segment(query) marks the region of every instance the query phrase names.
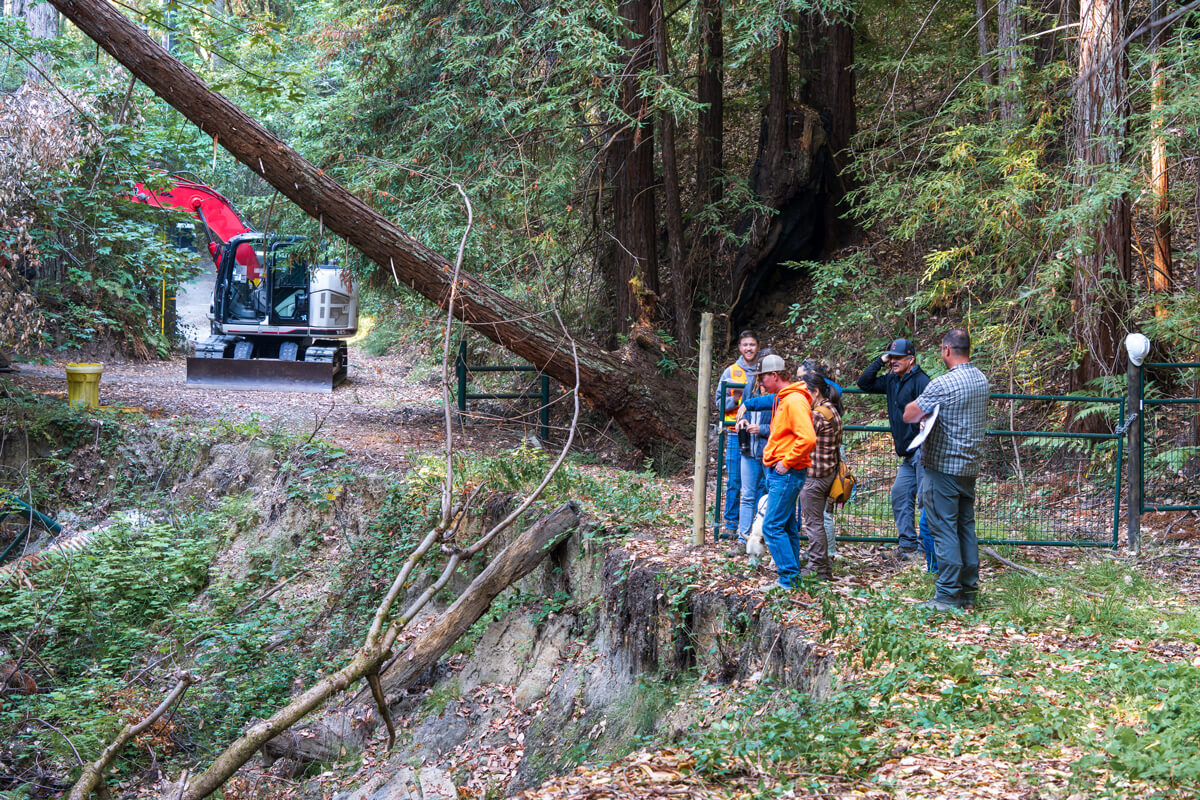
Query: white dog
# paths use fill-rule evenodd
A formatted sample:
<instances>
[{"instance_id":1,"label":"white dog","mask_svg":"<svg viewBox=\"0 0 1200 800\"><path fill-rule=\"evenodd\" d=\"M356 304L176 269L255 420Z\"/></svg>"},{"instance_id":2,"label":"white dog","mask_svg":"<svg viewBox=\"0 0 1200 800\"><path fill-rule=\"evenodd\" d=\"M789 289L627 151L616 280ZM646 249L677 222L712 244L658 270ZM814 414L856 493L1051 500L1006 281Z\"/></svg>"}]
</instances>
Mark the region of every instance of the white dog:
<instances>
[{"instance_id":1,"label":"white dog","mask_svg":"<svg viewBox=\"0 0 1200 800\"><path fill-rule=\"evenodd\" d=\"M757 567L764 552L763 525L768 503L768 496L764 495L758 502L756 514L746 543L746 553L751 557L750 561L752 565Z\"/></svg>"}]
</instances>

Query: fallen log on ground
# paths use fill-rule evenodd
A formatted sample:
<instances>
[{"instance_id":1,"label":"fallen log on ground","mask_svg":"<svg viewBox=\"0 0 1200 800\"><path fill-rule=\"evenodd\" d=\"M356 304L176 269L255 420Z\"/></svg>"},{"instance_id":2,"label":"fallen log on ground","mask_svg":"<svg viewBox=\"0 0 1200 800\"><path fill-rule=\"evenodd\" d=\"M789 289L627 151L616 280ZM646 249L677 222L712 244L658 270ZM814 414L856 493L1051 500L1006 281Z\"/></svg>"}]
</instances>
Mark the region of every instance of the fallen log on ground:
<instances>
[{"instance_id":1,"label":"fallen log on ground","mask_svg":"<svg viewBox=\"0 0 1200 800\"><path fill-rule=\"evenodd\" d=\"M495 557L448 609L439 616L435 623L408 645L381 676L389 707L394 706L404 690L435 665L438 660L485 612L491 603L505 588L531 572L550 551L579 526L579 508L572 502L564 505L523 533ZM332 760L349 751L362 749L382 721L378 709L370 704L350 704L330 711L302 728L278 736L264 745L263 752L268 760L286 758L299 761Z\"/></svg>"}]
</instances>

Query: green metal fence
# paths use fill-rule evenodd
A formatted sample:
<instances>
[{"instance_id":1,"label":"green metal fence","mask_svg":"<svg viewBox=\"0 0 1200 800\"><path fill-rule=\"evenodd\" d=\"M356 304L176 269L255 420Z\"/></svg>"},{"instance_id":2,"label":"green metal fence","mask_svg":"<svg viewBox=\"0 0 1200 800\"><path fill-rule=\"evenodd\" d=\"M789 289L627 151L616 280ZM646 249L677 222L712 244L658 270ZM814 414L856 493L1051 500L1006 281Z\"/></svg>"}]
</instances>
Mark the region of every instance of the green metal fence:
<instances>
[{"instance_id":1,"label":"green metal fence","mask_svg":"<svg viewBox=\"0 0 1200 800\"><path fill-rule=\"evenodd\" d=\"M1200 362L1158 362L1144 364L1139 372L1142 422L1142 435L1139 440L1140 456L1141 512L1200 510L1200 397L1165 397L1165 391L1178 391L1178 384L1186 372L1200 377Z\"/></svg>"},{"instance_id":2,"label":"green metal fence","mask_svg":"<svg viewBox=\"0 0 1200 800\"><path fill-rule=\"evenodd\" d=\"M983 464L976 488L976 529L981 543L996 544L1116 547L1119 526L1125 398L994 393L991 398ZM891 488L900 459L895 453L882 396L863 395L857 388L844 388L846 458L859 481L855 495L839 513L836 525L838 541L893 543L898 540L891 507ZM1064 404L1071 409L1082 403L1107 409L1119 431L1111 434L1074 433L1063 430L1015 430L1012 423L1036 404L1039 418L1056 417L1067 419L1074 415L1058 413ZM723 505L723 457L726 432L722 430L718 440L717 492L713 518L714 536L718 533ZM722 417L725 383L721 382L719 412Z\"/></svg>"},{"instance_id":3,"label":"green metal fence","mask_svg":"<svg viewBox=\"0 0 1200 800\"><path fill-rule=\"evenodd\" d=\"M541 401L538 409L540 434L543 441L549 438L549 377L534 366L491 366L467 364L467 345L465 341L460 341L455 362L457 385L457 403L460 414L466 414L468 401L484 399L531 399ZM537 391L530 390L519 392L469 392L469 384L472 373L538 373L539 387Z\"/></svg>"}]
</instances>

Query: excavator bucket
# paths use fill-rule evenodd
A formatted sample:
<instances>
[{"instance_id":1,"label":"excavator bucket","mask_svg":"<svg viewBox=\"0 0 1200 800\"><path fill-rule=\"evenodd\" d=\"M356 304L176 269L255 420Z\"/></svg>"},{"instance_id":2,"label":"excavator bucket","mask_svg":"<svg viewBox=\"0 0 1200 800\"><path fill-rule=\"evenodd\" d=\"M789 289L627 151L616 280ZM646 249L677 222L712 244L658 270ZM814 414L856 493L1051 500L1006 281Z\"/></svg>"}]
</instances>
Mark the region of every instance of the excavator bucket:
<instances>
[{"instance_id":1,"label":"excavator bucket","mask_svg":"<svg viewBox=\"0 0 1200 800\"><path fill-rule=\"evenodd\" d=\"M186 384L191 387L246 390L314 393L331 393L335 387L346 379L347 371L344 361L327 362L295 361L268 359L201 358L188 357Z\"/></svg>"}]
</instances>

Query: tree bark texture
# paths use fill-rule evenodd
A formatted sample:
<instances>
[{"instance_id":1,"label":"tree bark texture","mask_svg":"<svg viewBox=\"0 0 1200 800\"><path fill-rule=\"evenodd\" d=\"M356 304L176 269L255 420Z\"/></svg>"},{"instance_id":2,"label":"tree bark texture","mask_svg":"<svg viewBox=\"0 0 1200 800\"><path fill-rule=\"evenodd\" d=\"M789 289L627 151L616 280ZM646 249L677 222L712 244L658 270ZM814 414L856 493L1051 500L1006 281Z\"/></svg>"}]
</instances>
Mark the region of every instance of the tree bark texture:
<instances>
[{"instance_id":1,"label":"tree bark texture","mask_svg":"<svg viewBox=\"0 0 1200 800\"><path fill-rule=\"evenodd\" d=\"M1023 33L1021 0L998 0L997 8L998 30L998 82L1001 92L1000 117L1005 123L1019 123L1024 117L1024 94L1021 65L1021 50L1020 43Z\"/></svg>"},{"instance_id":2,"label":"tree bark texture","mask_svg":"<svg viewBox=\"0 0 1200 800\"><path fill-rule=\"evenodd\" d=\"M49 2L38 0L18 0L18 5L21 9L21 14L32 37L36 39L56 39L59 34L59 13ZM31 60L45 74L52 68L53 60L48 54L35 54ZM32 67L28 67L26 76L26 80L39 80L43 77Z\"/></svg>"},{"instance_id":3,"label":"tree bark texture","mask_svg":"<svg viewBox=\"0 0 1200 800\"><path fill-rule=\"evenodd\" d=\"M857 129L853 22L848 18L828 18L817 11L801 14L797 28L795 52L802 81L799 94L800 103L817 111L825 128L826 146L821 152L824 200L823 215L823 250L831 251L852 240L857 234L856 224L847 214L846 194L855 188L849 166L852 159L849 149Z\"/></svg>"},{"instance_id":4,"label":"tree bark texture","mask_svg":"<svg viewBox=\"0 0 1200 800\"><path fill-rule=\"evenodd\" d=\"M980 72L981 79L985 84L994 85L995 79L995 73L992 60L993 56L990 37L988 5L987 0L975 0L976 20L976 35L977 45L981 67Z\"/></svg>"},{"instance_id":5,"label":"tree bark texture","mask_svg":"<svg viewBox=\"0 0 1200 800\"><path fill-rule=\"evenodd\" d=\"M1166 72L1163 67L1160 52L1164 35L1163 14L1163 0L1153 0L1151 15L1151 48L1154 53L1152 64L1151 122L1152 135L1151 148L1151 181L1154 201L1153 252L1153 265L1150 286L1151 291L1169 295L1173 287L1168 161L1162 114L1167 95ZM1160 316L1165 313L1164 306L1158 305L1156 311Z\"/></svg>"},{"instance_id":6,"label":"tree bark texture","mask_svg":"<svg viewBox=\"0 0 1200 800\"><path fill-rule=\"evenodd\" d=\"M695 333L693 304L696 281L684 252L682 204L682 196L678 168L675 119L671 113L663 113L660 119L664 200L667 234L667 247L671 278L672 297L675 316L675 331L680 354L690 354ZM666 79L670 74L668 35L662 0L653 0L655 53L659 75Z\"/></svg>"},{"instance_id":7,"label":"tree bark texture","mask_svg":"<svg viewBox=\"0 0 1200 800\"><path fill-rule=\"evenodd\" d=\"M1096 174L1117 169L1124 158L1128 108L1126 84L1127 62L1124 47L1126 8L1123 0L1083 0L1080 10L1079 70L1075 91L1075 155L1080 168L1077 184L1082 199L1098 191ZM1075 258L1072 289L1074 332L1080 360L1072 374L1071 387L1078 391L1096 377L1114 374L1118 369L1128 303L1128 289L1131 276L1130 242L1131 228L1129 197L1123 195L1105 200L1092 221L1078 235L1093 244ZM1086 429L1101 423L1097 415L1085 420Z\"/></svg>"},{"instance_id":8,"label":"tree bark texture","mask_svg":"<svg viewBox=\"0 0 1200 800\"><path fill-rule=\"evenodd\" d=\"M747 240L737 253L731 273L733 293L730 316L731 331L736 329L759 306L760 294L771 288L778 277L778 265L783 261L813 258L821 253L822 194L818 157L826 143L825 129L818 114L810 108L791 105L788 63L788 32L781 28L776 44L770 51L768 101L761 126L758 154L751 176L751 187L758 201L777 213L753 213L739 222L739 229L747 234Z\"/></svg>"},{"instance_id":9,"label":"tree bark texture","mask_svg":"<svg viewBox=\"0 0 1200 800\"><path fill-rule=\"evenodd\" d=\"M711 275L711 268L718 255L721 238L713 229L721 217L720 206L723 199L723 30L723 0L699 0L697 7L698 52L697 57L698 78L696 96L699 107L696 123L695 207L692 216L691 232L686 273L694 280L693 289Z\"/></svg>"},{"instance_id":10,"label":"tree bark texture","mask_svg":"<svg viewBox=\"0 0 1200 800\"><path fill-rule=\"evenodd\" d=\"M566 503L525 531L494 558L432 626L424 631L405 649L381 678L389 706L396 706L406 690L434 665L443 654L482 616L496 596L510 585L531 572L551 550L563 541L581 523L578 507L573 503ZM302 729L278 736L262 748L268 759L287 758L303 761L335 759L348 750L362 749L381 722L378 710L372 706L349 705L333 709Z\"/></svg>"},{"instance_id":11,"label":"tree bark texture","mask_svg":"<svg viewBox=\"0 0 1200 800\"><path fill-rule=\"evenodd\" d=\"M626 23L619 43L629 57L621 83L620 106L625 118L616 120L612 141L608 148L607 161L611 185L611 203L616 246L613 253L612 282L616 297L616 330L625 332L633 325L654 329L659 286L656 250L655 163L654 125L648 99L642 88L644 75L654 70L654 41L652 25L652 0L622 0L617 11Z\"/></svg>"},{"instance_id":12,"label":"tree bark texture","mask_svg":"<svg viewBox=\"0 0 1200 800\"><path fill-rule=\"evenodd\" d=\"M297 153L221 95L209 89L198 76L167 53L107 2L80 0L51 0L57 8L151 89L279 191L378 265L374 280L404 283L445 309L452 290L456 292L455 310L459 319L564 384L574 385L575 365L561 330L464 271L455 287L451 287L452 264L416 240ZM581 392L597 409L613 417L635 445L646 450L685 444L694 400L687 380L663 380L655 364L660 354L645 352L633 341L616 355L581 342L578 347ZM637 203L652 203L651 192L643 192Z\"/></svg>"}]
</instances>

